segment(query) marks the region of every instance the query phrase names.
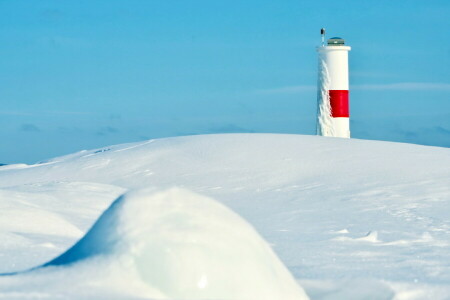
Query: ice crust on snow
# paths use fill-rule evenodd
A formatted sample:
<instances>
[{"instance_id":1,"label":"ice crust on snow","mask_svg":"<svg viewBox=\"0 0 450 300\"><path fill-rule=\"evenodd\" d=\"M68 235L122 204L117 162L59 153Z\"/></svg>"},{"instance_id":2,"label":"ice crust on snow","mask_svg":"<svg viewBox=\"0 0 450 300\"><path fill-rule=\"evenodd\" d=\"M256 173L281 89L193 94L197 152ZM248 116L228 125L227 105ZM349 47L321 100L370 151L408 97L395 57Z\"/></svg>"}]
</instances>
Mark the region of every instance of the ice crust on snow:
<instances>
[{"instance_id":1,"label":"ice crust on snow","mask_svg":"<svg viewBox=\"0 0 450 300\"><path fill-rule=\"evenodd\" d=\"M46 273L52 279L40 284L48 287L42 291L30 289L27 293L47 293L51 295L55 285L74 285L84 290L85 295L89 296L89 285L83 280L73 280L69 283L58 278L58 274L75 272L78 268L89 277L97 273L96 281L100 281L108 293L108 281L101 282L103 276L97 270L120 270L118 276L126 277L130 274L134 274L141 285L149 287L144 294L146 298L163 299L286 299L299 300L308 298L289 272L266 243L248 223L224 206L213 200L182 189L174 188L167 191L154 193L153 189L130 192L119 198L102 215L87 234L81 240L65 253L42 267L26 273ZM28 277L18 273L16 280L26 287ZM132 291L122 290L123 298L128 293L132 295ZM63 296L75 299L78 297L69 293ZM0 277L0 292L2 288L2 281Z\"/></svg>"},{"instance_id":2,"label":"ice crust on snow","mask_svg":"<svg viewBox=\"0 0 450 300\"><path fill-rule=\"evenodd\" d=\"M321 136L335 136L334 130L329 92L330 78L328 68L325 60L323 56L323 52L319 52L318 75L319 73L318 83L317 106L317 113L318 117L316 127L317 134Z\"/></svg>"},{"instance_id":3,"label":"ice crust on snow","mask_svg":"<svg viewBox=\"0 0 450 300\"><path fill-rule=\"evenodd\" d=\"M14 272L38 266L60 255L77 242L104 210L124 191L149 187L161 190L176 186L213 198L229 207L250 223L269 244L312 299L362 299L374 298L423 299L450 299L450 216L450 149L397 143L292 135L264 134L226 134L170 138L106 147L55 158L40 164L0 169L0 272ZM137 299L152 289L140 281L138 273L132 273L125 258L121 264L104 264L102 269L93 270L88 263L76 263L77 268L61 267L66 271L58 271L58 278L69 278L90 285L89 294L94 293L94 284L98 289L95 299L114 299L114 295L132 288ZM25 276L33 277L34 286L42 286L41 293L49 292L48 281L60 267L53 266ZM0 293L24 290L25 285L3 276ZM17 224L22 210L29 211L29 218ZM50 213L58 222L38 222ZM83 290L73 286L71 295L83 296ZM363 240L368 232L377 233L376 239ZM54 296L58 289L55 285L51 290ZM63 285L64 293L72 286ZM122 274L126 270L126 281Z\"/></svg>"}]
</instances>

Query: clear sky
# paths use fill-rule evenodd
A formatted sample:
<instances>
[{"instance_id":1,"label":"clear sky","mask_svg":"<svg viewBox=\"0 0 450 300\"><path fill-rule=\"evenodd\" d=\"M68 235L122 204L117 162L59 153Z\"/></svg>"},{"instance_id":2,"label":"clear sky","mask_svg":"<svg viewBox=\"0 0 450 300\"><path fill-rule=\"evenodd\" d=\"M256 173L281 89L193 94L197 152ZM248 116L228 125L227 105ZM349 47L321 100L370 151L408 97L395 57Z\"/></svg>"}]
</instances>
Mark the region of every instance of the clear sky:
<instances>
[{"instance_id":1,"label":"clear sky","mask_svg":"<svg viewBox=\"0 0 450 300\"><path fill-rule=\"evenodd\" d=\"M235 132L261 132L315 134L317 65L316 46L320 44L320 27L326 27L328 37L341 36L352 48L350 55L350 72L351 130L354 138L386 140L450 147L450 1L385 1L326 1L257 0L235 1L107 0L60 0L50 1L0 0L0 163L30 163L81 150L146 139L181 135Z\"/></svg>"}]
</instances>

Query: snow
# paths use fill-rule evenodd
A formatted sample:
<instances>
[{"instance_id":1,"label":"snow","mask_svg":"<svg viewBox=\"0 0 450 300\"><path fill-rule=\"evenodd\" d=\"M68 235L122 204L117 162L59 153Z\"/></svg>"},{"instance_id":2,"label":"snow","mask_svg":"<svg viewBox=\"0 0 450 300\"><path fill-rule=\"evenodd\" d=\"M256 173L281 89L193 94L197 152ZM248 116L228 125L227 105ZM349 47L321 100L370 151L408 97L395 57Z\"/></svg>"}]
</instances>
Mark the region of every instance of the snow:
<instances>
[{"instance_id":1,"label":"snow","mask_svg":"<svg viewBox=\"0 0 450 300\"><path fill-rule=\"evenodd\" d=\"M15 272L39 266L60 255L78 241L114 199L126 191L145 188L161 191L177 187L217 200L244 218L265 240L312 299L424 299L450 299L450 220L449 216L450 186L450 149L406 144L309 136L265 134L230 134L170 138L107 147L56 158L36 165L11 165L0 167L0 272ZM93 270L86 264L77 262L78 267L54 266L12 276L0 277L0 297L11 299L12 293L29 290L28 296L20 295L20 299L51 291L55 299L60 294L109 299L133 287L134 292L128 299L143 297L158 287L143 280L138 272L133 272L119 264L104 263L104 270ZM70 278L77 282L89 284L91 289L82 290L61 284L50 287L53 268L60 278ZM33 292L32 286L48 287ZM17 281L18 276L34 279ZM126 270L126 279L119 275Z\"/></svg>"},{"instance_id":2,"label":"snow","mask_svg":"<svg viewBox=\"0 0 450 300\"><path fill-rule=\"evenodd\" d=\"M42 182L36 182L17 186L1 187L0 192L0 249L0 263L1 271L14 271L29 268L44 260L49 260L62 252L76 240L82 237L89 228L95 221L101 211L107 208L111 201L111 195L118 195L126 189L103 184L83 182L58 182L54 181ZM4 183L5 179L1 178L0 182Z\"/></svg>"},{"instance_id":3,"label":"snow","mask_svg":"<svg viewBox=\"0 0 450 300\"><path fill-rule=\"evenodd\" d=\"M329 93L330 85L330 77L327 65L324 56L323 58L324 53L319 51L319 62L318 64L319 68L318 72L319 76L318 78L317 113L318 117L317 122L317 134L321 136L326 136L330 137L335 136L334 128L332 119L332 115L330 99Z\"/></svg>"}]
</instances>

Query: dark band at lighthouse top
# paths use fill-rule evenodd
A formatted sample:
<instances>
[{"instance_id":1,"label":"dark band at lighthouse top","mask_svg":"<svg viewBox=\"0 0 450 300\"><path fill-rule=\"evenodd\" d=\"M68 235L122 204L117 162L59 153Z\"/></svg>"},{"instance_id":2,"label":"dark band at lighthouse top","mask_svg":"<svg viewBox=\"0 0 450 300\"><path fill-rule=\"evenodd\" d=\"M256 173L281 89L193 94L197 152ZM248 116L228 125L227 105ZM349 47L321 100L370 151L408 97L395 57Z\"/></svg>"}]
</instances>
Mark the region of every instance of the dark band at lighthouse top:
<instances>
[{"instance_id":1,"label":"dark band at lighthouse top","mask_svg":"<svg viewBox=\"0 0 450 300\"><path fill-rule=\"evenodd\" d=\"M337 46L344 45L345 43L344 39L343 39L339 37L335 37L328 39L327 44L331 46Z\"/></svg>"}]
</instances>

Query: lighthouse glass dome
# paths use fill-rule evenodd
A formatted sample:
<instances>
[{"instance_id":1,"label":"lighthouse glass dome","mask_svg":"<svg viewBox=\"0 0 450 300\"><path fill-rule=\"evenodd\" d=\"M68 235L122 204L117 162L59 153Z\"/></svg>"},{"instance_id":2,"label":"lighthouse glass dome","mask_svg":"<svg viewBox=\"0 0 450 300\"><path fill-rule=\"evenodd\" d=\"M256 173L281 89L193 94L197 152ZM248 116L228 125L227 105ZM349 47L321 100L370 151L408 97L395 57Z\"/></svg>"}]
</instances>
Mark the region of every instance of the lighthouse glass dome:
<instances>
[{"instance_id":1,"label":"lighthouse glass dome","mask_svg":"<svg viewBox=\"0 0 450 300\"><path fill-rule=\"evenodd\" d=\"M335 46L344 45L345 43L344 39L343 39L339 37L335 37L328 39L327 44L331 46Z\"/></svg>"}]
</instances>

